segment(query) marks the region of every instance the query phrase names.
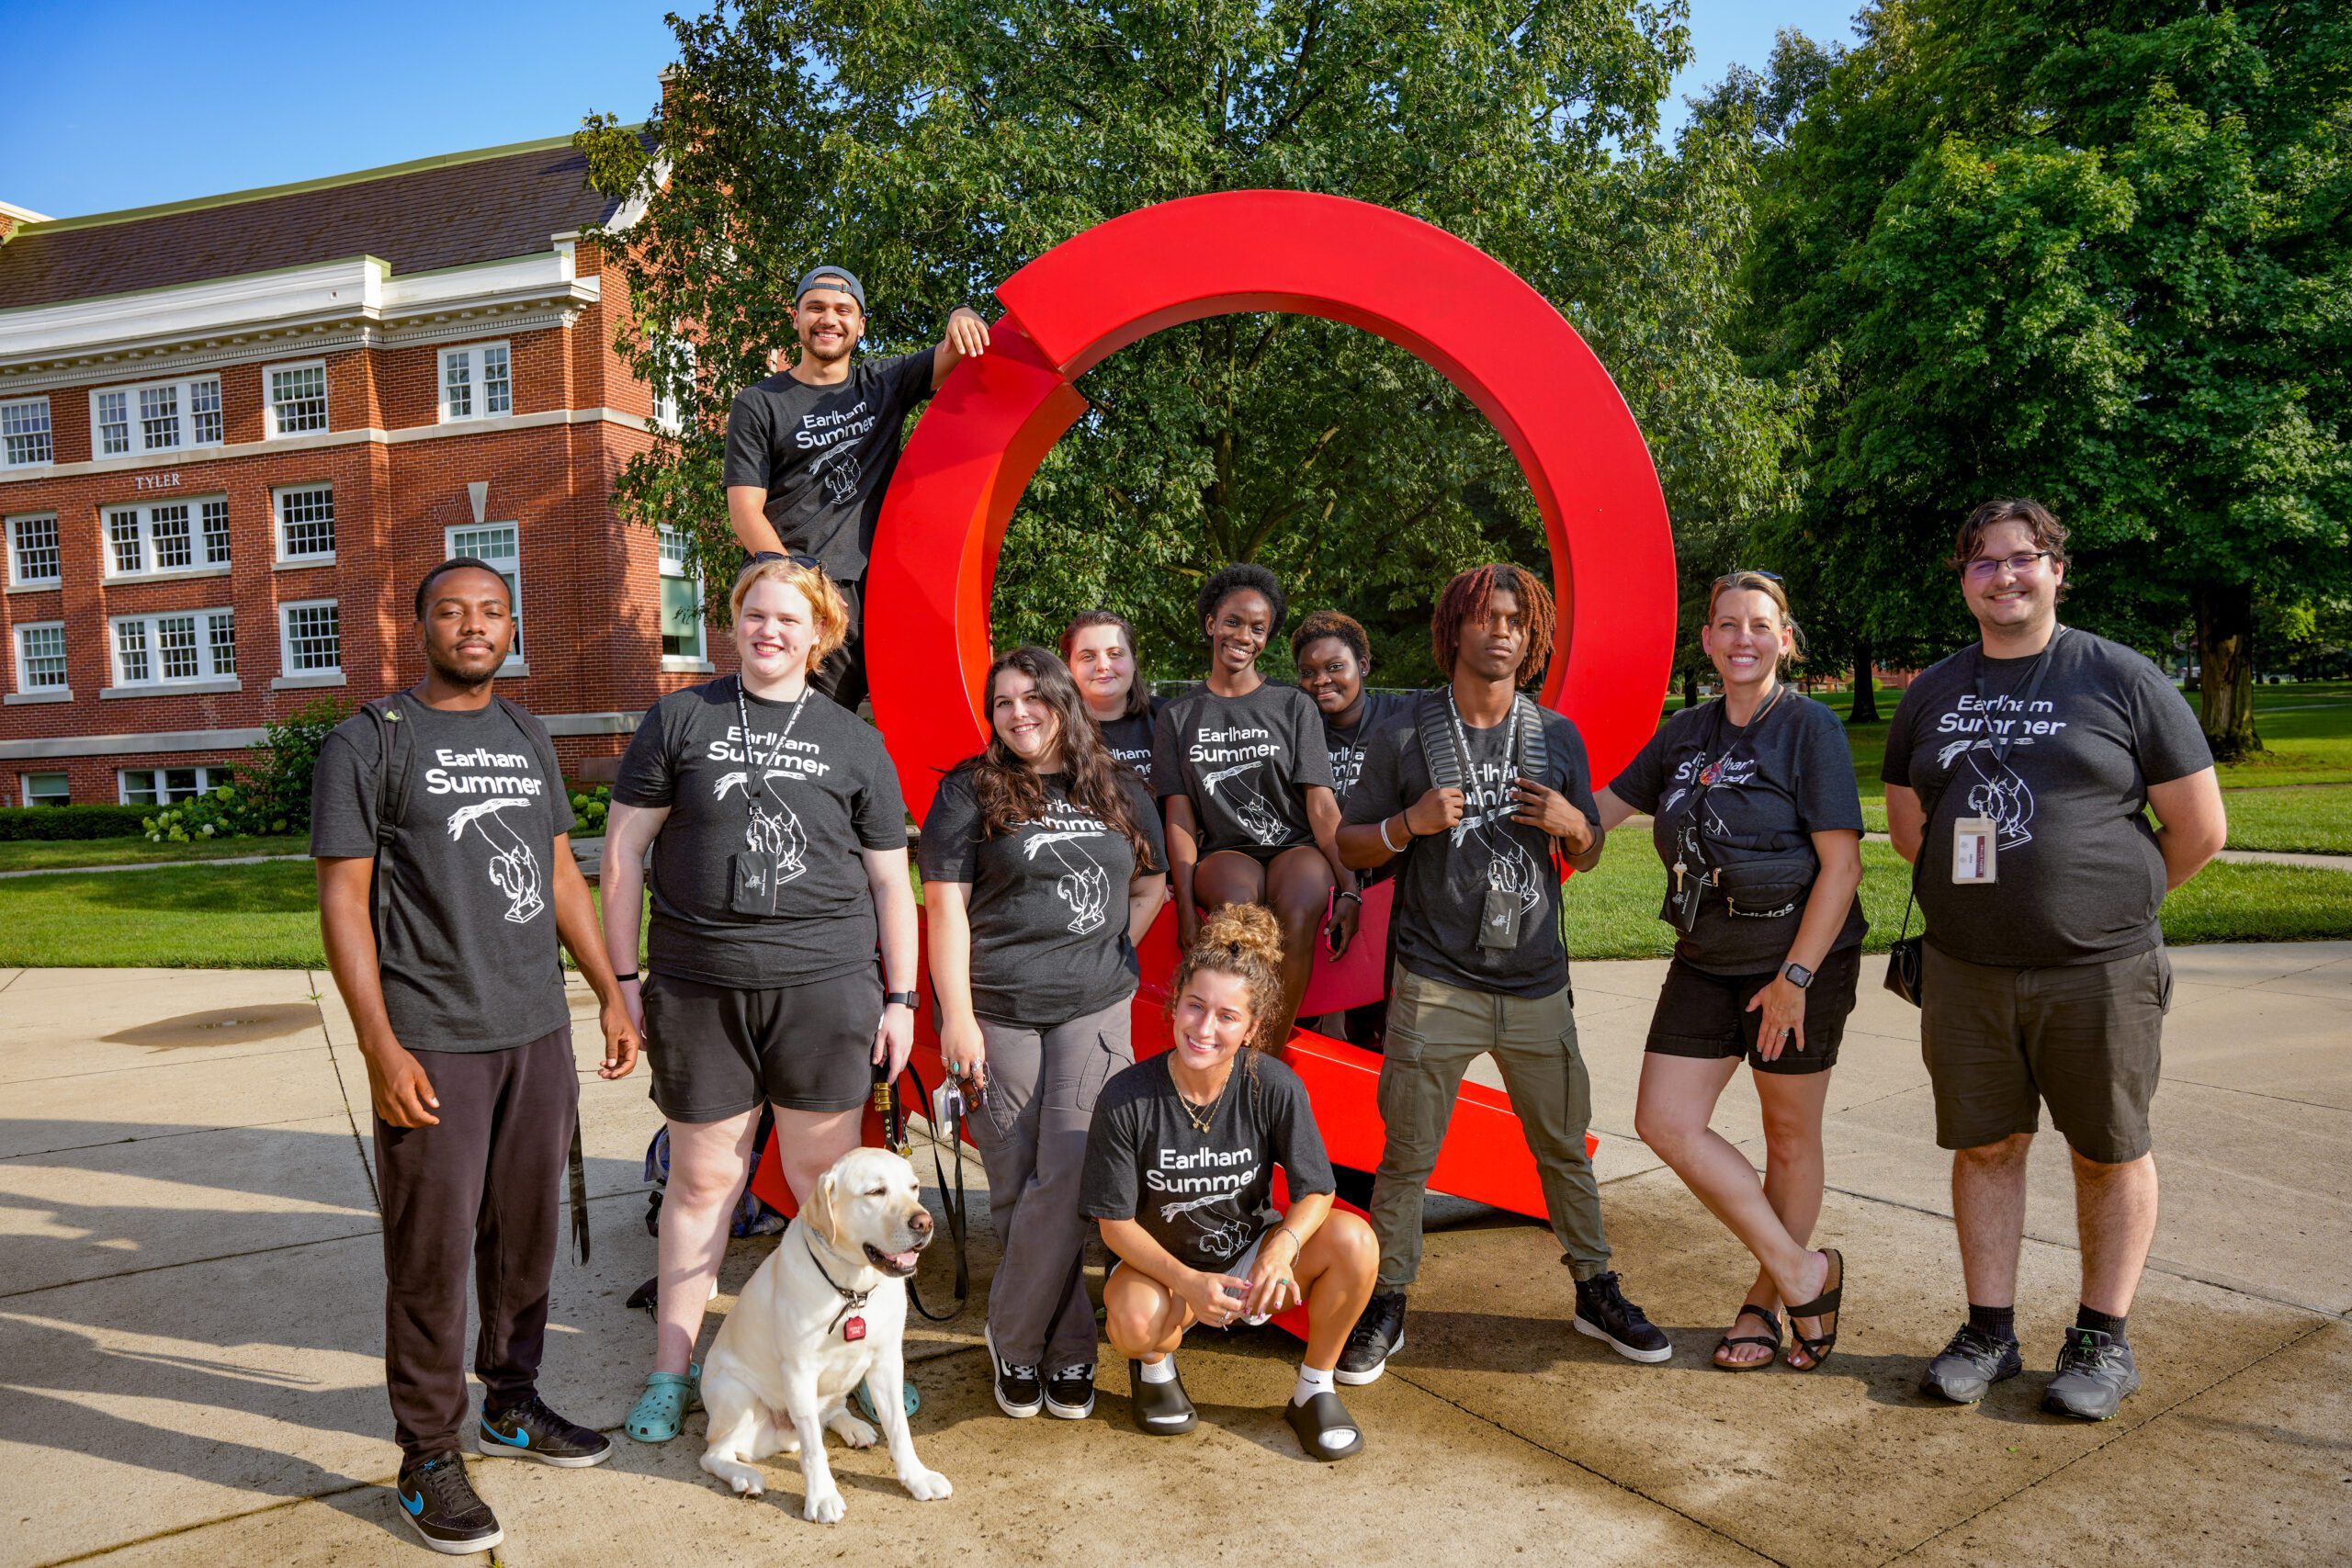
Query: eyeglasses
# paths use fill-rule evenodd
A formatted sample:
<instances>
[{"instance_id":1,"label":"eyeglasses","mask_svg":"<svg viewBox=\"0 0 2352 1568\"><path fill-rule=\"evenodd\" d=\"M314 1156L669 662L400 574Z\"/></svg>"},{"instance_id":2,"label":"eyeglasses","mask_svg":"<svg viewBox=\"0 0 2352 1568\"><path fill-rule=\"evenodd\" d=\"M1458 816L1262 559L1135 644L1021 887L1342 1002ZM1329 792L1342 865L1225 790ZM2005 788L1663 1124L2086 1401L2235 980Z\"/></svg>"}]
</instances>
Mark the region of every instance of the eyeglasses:
<instances>
[{"instance_id":1,"label":"eyeglasses","mask_svg":"<svg viewBox=\"0 0 2352 1568\"><path fill-rule=\"evenodd\" d=\"M798 553L783 553L763 551L755 554L744 565L739 573L739 581L764 564L782 561L804 570L822 571L822 564L818 557Z\"/></svg>"},{"instance_id":2,"label":"eyeglasses","mask_svg":"<svg viewBox=\"0 0 2352 1568\"><path fill-rule=\"evenodd\" d=\"M2041 561L2052 558L2052 551L2041 550L2013 555L2004 558L1978 558L1969 560L1962 569L1966 576L1975 581L1990 581L2004 567L2011 575L2022 576L2033 571Z\"/></svg>"}]
</instances>

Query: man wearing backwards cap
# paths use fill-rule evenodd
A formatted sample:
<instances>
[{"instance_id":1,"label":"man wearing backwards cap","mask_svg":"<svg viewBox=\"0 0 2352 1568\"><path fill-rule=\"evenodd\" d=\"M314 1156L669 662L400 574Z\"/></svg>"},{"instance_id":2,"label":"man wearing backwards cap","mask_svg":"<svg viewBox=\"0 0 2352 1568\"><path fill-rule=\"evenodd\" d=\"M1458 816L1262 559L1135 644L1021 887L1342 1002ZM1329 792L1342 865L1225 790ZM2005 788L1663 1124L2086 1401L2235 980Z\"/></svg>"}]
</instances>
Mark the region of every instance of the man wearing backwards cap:
<instances>
[{"instance_id":1,"label":"man wearing backwards cap","mask_svg":"<svg viewBox=\"0 0 2352 1568\"><path fill-rule=\"evenodd\" d=\"M930 396L962 357L987 352L989 325L967 306L951 312L943 340L933 349L879 360L853 361L867 322L864 286L845 268L823 265L805 274L798 282L793 320L800 349L790 367L741 391L730 409L723 473L730 522L738 540L751 553L813 555L842 591L851 614L848 640L812 674L811 684L853 711L867 691L862 640L862 581L885 492L898 458L901 426L909 410Z\"/></svg>"}]
</instances>

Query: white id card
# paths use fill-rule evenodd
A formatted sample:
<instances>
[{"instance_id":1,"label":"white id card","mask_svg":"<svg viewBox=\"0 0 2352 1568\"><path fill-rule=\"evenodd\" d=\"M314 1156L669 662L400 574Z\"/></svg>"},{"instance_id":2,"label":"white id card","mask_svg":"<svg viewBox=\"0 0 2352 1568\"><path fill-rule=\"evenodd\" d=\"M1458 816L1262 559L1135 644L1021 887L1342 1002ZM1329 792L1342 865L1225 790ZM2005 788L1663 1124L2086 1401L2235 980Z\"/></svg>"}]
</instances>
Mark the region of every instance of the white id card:
<instances>
[{"instance_id":1,"label":"white id card","mask_svg":"<svg viewBox=\"0 0 2352 1568\"><path fill-rule=\"evenodd\" d=\"M1955 819L1952 861L1952 881L1956 884L1993 884L1996 879L1996 823L1989 818L1974 817Z\"/></svg>"}]
</instances>

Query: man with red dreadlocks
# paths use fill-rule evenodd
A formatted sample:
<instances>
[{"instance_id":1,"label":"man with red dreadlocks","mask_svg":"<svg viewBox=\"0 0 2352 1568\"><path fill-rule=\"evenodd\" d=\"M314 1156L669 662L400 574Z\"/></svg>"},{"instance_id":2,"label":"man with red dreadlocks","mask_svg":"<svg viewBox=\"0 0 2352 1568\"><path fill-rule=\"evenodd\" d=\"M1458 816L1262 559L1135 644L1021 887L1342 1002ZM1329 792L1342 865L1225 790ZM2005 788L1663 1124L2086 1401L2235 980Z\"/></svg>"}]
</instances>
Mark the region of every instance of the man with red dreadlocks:
<instances>
[{"instance_id":1,"label":"man with red dreadlocks","mask_svg":"<svg viewBox=\"0 0 2352 1568\"><path fill-rule=\"evenodd\" d=\"M1519 691L1540 676L1554 639L1555 605L1536 575L1505 562L1458 574L1441 594L1432 620L1432 652L1449 687L1418 694L1410 718L1374 738L1346 802L1337 844L1351 869L1371 869L1401 855L1392 926L1391 1009L1378 1092L1386 1141L1372 1192L1371 1219L1381 1247L1376 1288L1337 1364L1340 1382L1371 1382L1404 1341L1405 1292L1419 1272L1424 1196L1466 1066L1479 1055L1493 1052L1539 1168L1549 1219L1576 1281L1576 1328L1640 1362L1667 1360L1670 1343L1621 1292L1602 1228L1598 1190L1586 1148L1590 1085L1578 1048L1563 940L1560 863L1588 870L1603 848L1584 745L1574 724Z\"/></svg>"}]
</instances>

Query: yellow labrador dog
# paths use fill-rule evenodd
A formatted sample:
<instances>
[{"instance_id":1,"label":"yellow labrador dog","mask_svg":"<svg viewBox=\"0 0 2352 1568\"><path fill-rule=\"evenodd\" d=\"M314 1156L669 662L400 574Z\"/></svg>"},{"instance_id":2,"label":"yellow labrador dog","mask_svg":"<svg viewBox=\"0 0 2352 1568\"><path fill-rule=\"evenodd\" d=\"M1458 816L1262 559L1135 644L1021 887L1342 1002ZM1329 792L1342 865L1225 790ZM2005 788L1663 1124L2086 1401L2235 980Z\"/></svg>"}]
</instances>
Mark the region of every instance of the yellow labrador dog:
<instances>
[{"instance_id":1,"label":"yellow labrador dog","mask_svg":"<svg viewBox=\"0 0 2352 1568\"><path fill-rule=\"evenodd\" d=\"M762 1495L762 1476L750 1461L797 1451L805 1485L804 1518L830 1524L842 1519L846 1508L825 1456L822 1434L829 1429L854 1449L873 1445L876 1431L847 1410L846 1400L862 1381L867 1382L899 1481L920 1501L944 1499L953 1491L947 1478L922 1466L912 1445L902 1398L906 1285L934 1230L911 1165L891 1151L864 1146L846 1155L825 1173L775 1251L753 1274L718 1333L704 1365L700 1394L707 1414L707 1439L700 1466L743 1496Z\"/></svg>"}]
</instances>

